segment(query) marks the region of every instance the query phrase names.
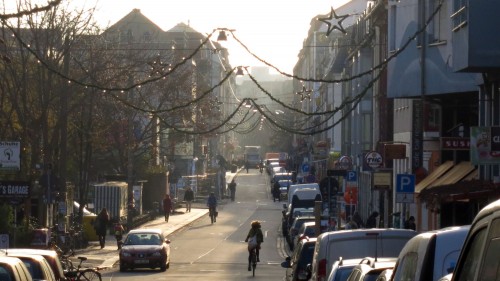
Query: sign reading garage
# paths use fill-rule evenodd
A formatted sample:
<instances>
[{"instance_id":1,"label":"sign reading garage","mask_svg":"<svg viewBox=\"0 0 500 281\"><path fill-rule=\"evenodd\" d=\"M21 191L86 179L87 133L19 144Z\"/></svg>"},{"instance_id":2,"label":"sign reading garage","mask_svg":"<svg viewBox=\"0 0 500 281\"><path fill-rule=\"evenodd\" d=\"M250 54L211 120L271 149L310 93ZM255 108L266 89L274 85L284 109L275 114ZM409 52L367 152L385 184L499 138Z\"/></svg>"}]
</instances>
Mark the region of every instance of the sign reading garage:
<instances>
[{"instance_id":1,"label":"sign reading garage","mask_svg":"<svg viewBox=\"0 0 500 281\"><path fill-rule=\"evenodd\" d=\"M29 198L30 196L30 183L26 181L0 181L0 198Z\"/></svg>"}]
</instances>

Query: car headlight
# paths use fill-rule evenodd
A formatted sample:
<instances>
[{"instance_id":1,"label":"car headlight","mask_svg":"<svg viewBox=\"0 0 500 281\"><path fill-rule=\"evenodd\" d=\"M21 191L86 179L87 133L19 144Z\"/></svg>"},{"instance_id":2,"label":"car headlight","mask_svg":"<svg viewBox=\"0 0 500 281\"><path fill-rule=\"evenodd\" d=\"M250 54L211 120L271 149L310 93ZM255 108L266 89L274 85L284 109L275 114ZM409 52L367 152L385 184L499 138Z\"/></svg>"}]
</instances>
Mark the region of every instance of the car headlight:
<instances>
[{"instance_id":1,"label":"car headlight","mask_svg":"<svg viewBox=\"0 0 500 281\"><path fill-rule=\"evenodd\" d=\"M131 255L131 254L127 252L123 252L121 253L123 257L130 257Z\"/></svg>"}]
</instances>

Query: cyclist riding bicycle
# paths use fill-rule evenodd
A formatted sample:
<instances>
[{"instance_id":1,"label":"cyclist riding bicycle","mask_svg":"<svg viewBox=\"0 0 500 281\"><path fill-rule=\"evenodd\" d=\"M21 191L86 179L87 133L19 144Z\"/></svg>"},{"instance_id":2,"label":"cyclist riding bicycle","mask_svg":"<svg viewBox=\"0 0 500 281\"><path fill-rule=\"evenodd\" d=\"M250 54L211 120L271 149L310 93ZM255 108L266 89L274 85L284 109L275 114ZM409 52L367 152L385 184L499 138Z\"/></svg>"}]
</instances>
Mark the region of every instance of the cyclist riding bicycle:
<instances>
[{"instance_id":1,"label":"cyclist riding bicycle","mask_svg":"<svg viewBox=\"0 0 500 281\"><path fill-rule=\"evenodd\" d=\"M216 222L216 213L217 203L217 199L215 196L214 192L211 192L207 200L207 206L209 209L209 214L212 223Z\"/></svg>"},{"instance_id":2,"label":"cyclist riding bicycle","mask_svg":"<svg viewBox=\"0 0 500 281\"><path fill-rule=\"evenodd\" d=\"M247 242L255 236L256 242L253 246L250 242L248 245L249 258L248 256L248 271L251 271L252 253L253 250L255 249L256 254L257 262L260 262L259 255L260 246L263 241L263 233L261 229L261 224L260 222L256 220L257 221L252 221L251 226L251 228L245 240L245 242Z\"/></svg>"}]
</instances>

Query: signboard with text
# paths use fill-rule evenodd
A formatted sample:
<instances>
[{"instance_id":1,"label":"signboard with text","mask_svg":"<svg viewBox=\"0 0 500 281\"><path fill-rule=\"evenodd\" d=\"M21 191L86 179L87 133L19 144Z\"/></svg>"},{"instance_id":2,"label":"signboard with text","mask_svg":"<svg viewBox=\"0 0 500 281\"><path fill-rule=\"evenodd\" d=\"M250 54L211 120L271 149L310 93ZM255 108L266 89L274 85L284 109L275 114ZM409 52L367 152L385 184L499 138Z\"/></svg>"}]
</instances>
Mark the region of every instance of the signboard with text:
<instances>
[{"instance_id":1,"label":"signboard with text","mask_svg":"<svg viewBox=\"0 0 500 281\"><path fill-rule=\"evenodd\" d=\"M10 141L0 141L0 170L20 170L20 142Z\"/></svg>"},{"instance_id":2,"label":"signboard with text","mask_svg":"<svg viewBox=\"0 0 500 281\"><path fill-rule=\"evenodd\" d=\"M0 198L29 198L30 196L30 183L26 181L0 181Z\"/></svg>"},{"instance_id":3,"label":"signboard with text","mask_svg":"<svg viewBox=\"0 0 500 281\"><path fill-rule=\"evenodd\" d=\"M500 127L471 127L470 148L470 157L472 165L496 164L500 164Z\"/></svg>"}]
</instances>

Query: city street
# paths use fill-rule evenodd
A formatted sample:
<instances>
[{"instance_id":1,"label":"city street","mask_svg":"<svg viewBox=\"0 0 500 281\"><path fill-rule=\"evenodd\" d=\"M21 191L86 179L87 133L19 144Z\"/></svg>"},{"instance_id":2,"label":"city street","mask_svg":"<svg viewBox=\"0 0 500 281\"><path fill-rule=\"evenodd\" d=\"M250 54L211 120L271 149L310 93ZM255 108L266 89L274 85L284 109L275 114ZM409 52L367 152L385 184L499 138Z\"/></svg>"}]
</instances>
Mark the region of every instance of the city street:
<instances>
[{"instance_id":1,"label":"city street","mask_svg":"<svg viewBox=\"0 0 500 281\"><path fill-rule=\"evenodd\" d=\"M248 254L244 240L248 232L252 220L261 220L264 234L264 241L260 255L260 262L257 267L255 279L260 280L283 280L285 270L280 265L287 253L281 238L279 229L281 222L282 202L272 202L269 191L268 176L252 168L248 174L244 171L239 172L235 179L237 184L235 201L226 200L220 205L217 223L211 224L205 209L195 209L191 213L181 214L171 216L171 222L166 223L160 219L148 223L145 227L168 229L170 225L176 224L175 220L184 216L192 221L174 231L168 237L171 241L171 266L165 273L158 270L141 270L123 273L118 271L116 245L109 238L105 249L91 251L92 255L101 251L107 251L108 259L102 264L111 267L102 271L104 280L133 280L139 277L147 276L148 280L175 280L180 277L189 280L242 280L246 278L254 278L247 269L247 260Z\"/></svg>"}]
</instances>

